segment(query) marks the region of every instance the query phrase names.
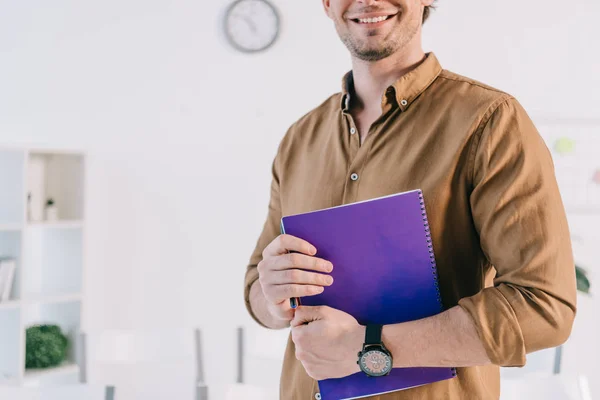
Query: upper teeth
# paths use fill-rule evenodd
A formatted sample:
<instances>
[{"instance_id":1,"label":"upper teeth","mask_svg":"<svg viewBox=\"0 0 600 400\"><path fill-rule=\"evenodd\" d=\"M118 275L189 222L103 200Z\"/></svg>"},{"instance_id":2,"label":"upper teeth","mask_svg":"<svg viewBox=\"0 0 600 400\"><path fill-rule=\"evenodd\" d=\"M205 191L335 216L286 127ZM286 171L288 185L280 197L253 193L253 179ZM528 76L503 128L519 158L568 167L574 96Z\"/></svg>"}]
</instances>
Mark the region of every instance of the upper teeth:
<instances>
[{"instance_id":1,"label":"upper teeth","mask_svg":"<svg viewBox=\"0 0 600 400\"><path fill-rule=\"evenodd\" d=\"M359 22L362 23L375 23L383 21L387 19L389 17L385 16L380 16L382 17L373 18L359 19Z\"/></svg>"}]
</instances>

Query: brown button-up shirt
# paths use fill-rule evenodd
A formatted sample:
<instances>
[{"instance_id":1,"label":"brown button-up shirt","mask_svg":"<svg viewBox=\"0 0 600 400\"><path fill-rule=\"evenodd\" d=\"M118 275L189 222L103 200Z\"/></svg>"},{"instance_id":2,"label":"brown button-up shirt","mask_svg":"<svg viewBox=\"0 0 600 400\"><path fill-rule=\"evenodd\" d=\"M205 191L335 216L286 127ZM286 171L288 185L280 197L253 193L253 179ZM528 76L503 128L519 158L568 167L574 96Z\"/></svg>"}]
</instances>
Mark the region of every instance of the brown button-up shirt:
<instances>
[{"instance_id":1,"label":"brown button-up shirt","mask_svg":"<svg viewBox=\"0 0 600 400\"><path fill-rule=\"evenodd\" d=\"M422 64L389 87L382 99L382 114L372 126L362 146L348 107L353 90L351 73L345 76L343 91L332 96L293 125L282 140L273 163L271 194L267 219L247 268L245 283L246 306L254 318L249 301L249 288L258 278L257 268L263 249L280 234L280 220L283 216L346 204L415 189L422 189L431 228L443 301L446 308L460 305L472 318L493 366L458 368L456 378L403 391L377 396L371 399L495 399L499 397L499 366L524 366L527 353L561 344L569 336L576 306L576 285L569 230L549 151L524 109L511 95L442 69L434 54L430 53ZM314 400L318 386L295 357L294 343L289 339L281 377L281 400Z\"/></svg>"}]
</instances>

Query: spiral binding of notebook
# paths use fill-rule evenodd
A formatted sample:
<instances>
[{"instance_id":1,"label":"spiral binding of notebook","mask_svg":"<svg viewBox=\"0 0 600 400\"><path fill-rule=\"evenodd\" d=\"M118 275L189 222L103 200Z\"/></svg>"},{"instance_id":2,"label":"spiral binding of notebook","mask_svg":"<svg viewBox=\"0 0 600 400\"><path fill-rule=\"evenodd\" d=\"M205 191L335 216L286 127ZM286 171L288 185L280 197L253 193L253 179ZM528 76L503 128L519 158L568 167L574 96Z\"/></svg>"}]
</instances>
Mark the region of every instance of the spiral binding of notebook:
<instances>
[{"instance_id":1,"label":"spiral binding of notebook","mask_svg":"<svg viewBox=\"0 0 600 400\"><path fill-rule=\"evenodd\" d=\"M444 307L442 301L437 270L437 265L433 248L432 238L424 200L423 194L421 190L418 191L421 210L421 216L422 214L425 230L425 234L428 248L430 256L431 267L435 280L434 282L437 294L437 297L440 308L440 312L444 311ZM453 368L453 375L456 376L456 370L457 369Z\"/></svg>"},{"instance_id":2,"label":"spiral binding of notebook","mask_svg":"<svg viewBox=\"0 0 600 400\"><path fill-rule=\"evenodd\" d=\"M438 280L437 270L437 266L434 253L433 248L431 233L427 216L423 194L421 190L418 191L421 210L421 216L422 214L425 230L425 234L430 258L432 273L435 278L435 285L438 298L438 302L440 307L440 312L444 310Z\"/></svg>"}]
</instances>

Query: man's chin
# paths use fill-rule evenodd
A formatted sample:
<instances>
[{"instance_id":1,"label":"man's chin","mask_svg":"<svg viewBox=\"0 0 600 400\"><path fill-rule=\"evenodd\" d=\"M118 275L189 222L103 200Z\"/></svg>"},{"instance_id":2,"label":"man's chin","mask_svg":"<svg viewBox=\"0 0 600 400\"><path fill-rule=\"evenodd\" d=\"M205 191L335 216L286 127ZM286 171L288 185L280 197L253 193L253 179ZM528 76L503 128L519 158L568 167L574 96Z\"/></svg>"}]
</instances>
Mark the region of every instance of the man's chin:
<instances>
[{"instance_id":1,"label":"man's chin","mask_svg":"<svg viewBox=\"0 0 600 400\"><path fill-rule=\"evenodd\" d=\"M341 36L342 41L353 56L361 60L368 61L377 61L388 57L394 53L395 49L391 42L387 41L384 44L384 41L380 39L371 38L371 40L367 39L360 40L350 35Z\"/></svg>"},{"instance_id":2,"label":"man's chin","mask_svg":"<svg viewBox=\"0 0 600 400\"><path fill-rule=\"evenodd\" d=\"M369 49L356 49L352 52L356 58L365 61L372 61L372 62L381 60L387 58L393 54L393 50L388 48L373 48Z\"/></svg>"}]
</instances>

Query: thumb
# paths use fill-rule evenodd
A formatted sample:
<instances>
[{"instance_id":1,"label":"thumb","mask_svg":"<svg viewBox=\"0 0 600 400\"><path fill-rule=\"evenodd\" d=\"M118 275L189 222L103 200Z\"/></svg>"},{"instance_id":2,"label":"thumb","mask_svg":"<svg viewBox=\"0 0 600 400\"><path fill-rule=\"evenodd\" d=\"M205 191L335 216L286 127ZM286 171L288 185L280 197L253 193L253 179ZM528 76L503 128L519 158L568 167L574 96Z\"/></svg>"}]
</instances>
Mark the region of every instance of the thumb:
<instances>
[{"instance_id":1,"label":"thumb","mask_svg":"<svg viewBox=\"0 0 600 400\"><path fill-rule=\"evenodd\" d=\"M296 327L318 320L323 319L324 316L322 306L301 306L295 310L294 318L291 322L291 327Z\"/></svg>"}]
</instances>

